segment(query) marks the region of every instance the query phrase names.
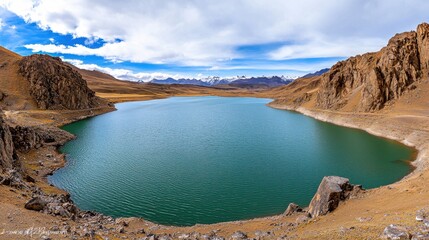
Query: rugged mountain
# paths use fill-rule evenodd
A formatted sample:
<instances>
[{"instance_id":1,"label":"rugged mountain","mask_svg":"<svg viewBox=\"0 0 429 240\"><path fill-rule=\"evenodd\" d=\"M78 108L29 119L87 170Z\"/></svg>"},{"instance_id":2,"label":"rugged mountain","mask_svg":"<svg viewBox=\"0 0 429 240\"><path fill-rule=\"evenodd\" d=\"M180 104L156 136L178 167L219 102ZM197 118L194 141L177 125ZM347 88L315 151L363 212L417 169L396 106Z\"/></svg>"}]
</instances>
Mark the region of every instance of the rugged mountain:
<instances>
[{"instance_id":1,"label":"rugged mountain","mask_svg":"<svg viewBox=\"0 0 429 240\"><path fill-rule=\"evenodd\" d=\"M294 83L280 90L274 90L278 98L273 104L284 104L296 106L314 107L322 109L367 112L381 109L400 97L403 93L413 90L418 82L428 79L429 59L429 24L423 23L418 26L417 31L406 32L396 35L390 39L386 47L377 52L359 55L337 63L327 72L321 76L308 79L304 78L298 79Z\"/></svg>"},{"instance_id":2,"label":"rugged mountain","mask_svg":"<svg viewBox=\"0 0 429 240\"><path fill-rule=\"evenodd\" d=\"M290 79L286 79L282 77L274 76L272 77L255 77L239 79L232 82L228 85L239 87L264 87L269 88L281 86L286 85L292 82L294 80Z\"/></svg>"},{"instance_id":3,"label":"rugged mountain","mask_svg":"<svg viewBox=\"0 0 429 240\"><path fill-rule=\"evenodd\" d=\"M204 81L197 79L183 79L185 78L177 79L171 78L167 78L162 80L155 79L151 81L150 82L150 83L157 84L175 84L188 85L207 86L212 86L218 84Z\"/></svg>"},{"instance_id":4,"label":"rugged mountain","mask_svg":"<svg viewBox=\"0 0 429 240\"><path fill-rule=\"evenodd\" d=\"M34 99L40 109L84 109L97 107L106 103L105 101L95 96L95 92L89 89L86 82L79 73L66 64L64 64L60 58L56 58L45 55L40 55L36 54L27 57L23 57L19 62L19 73L30 82L30 94Z\"/></svg>"},{"instance_id":5,"label":"rugged mountain","mask_svg":"<svg viewBox=\"0 0 429 240\"><path fill-rule=\"evenodd\" d=\"M307 75L302 76L302 78L308 78L317 76L321 76L322 75L330 70L329 68L325 68L323 69L322 69L313 73L305 74Z\"/></svg>"}]
</instances>

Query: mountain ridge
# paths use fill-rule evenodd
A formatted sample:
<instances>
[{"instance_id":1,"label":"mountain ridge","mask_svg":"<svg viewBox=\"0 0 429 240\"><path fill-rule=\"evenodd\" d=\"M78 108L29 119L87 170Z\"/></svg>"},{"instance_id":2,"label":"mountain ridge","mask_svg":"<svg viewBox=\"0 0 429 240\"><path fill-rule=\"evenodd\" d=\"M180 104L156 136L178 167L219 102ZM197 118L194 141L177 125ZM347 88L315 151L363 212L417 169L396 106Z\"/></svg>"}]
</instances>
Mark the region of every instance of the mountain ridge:
<instances>
[{"instance_id":1,"label":"mountain ridge","mask_svg":"<svg viewBox=\"0 0 429 240\"><path fill-rule=\"evenodd\" d=\"M302 106L306 107L342 111L373 112L382 109L396 100L405 92L415 90L415 84L424 79L428 79L429 59L429 24L423 23L417 26L417 30L398 34L391 38L386 46L376 52L358 55L336 63L331 69L320 76L312 77L308 79L304 78L297 79L294 83L283 88L274 90L277 98L272 104L288 105L296 108Z\"/></svg>"}]
</instances>

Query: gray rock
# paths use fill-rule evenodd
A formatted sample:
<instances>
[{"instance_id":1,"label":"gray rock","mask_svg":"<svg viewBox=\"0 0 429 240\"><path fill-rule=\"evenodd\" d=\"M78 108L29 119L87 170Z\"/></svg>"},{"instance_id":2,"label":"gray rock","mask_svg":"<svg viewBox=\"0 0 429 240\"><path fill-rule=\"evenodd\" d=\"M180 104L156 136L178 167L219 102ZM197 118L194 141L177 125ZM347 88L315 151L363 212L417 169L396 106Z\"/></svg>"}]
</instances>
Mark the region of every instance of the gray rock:
<instances>
[{"instance_id":1,"label":"gray rock","mask_svg":"<svg viewBox=\"0 0 429 240\"><path fill-rule=\"evenodd\" d=\"M428 216L429 215L427 210L424 208L419 210L416 213L416 219L417 221L421 221L425 220Z\"/></svg>"},{"instance_id":2,"label":"gray rock","mask_svg":"<svg viewBox=\"0 0 429 240\"><path fill-rule=\"evenodd\" d=\"M225 238L218 236L212 236L211 235L210 240L225 240Z\"/></svg>"},{"instance_id":3,"label":"gray rock","mask_svg":"<svg viewBox=\"0 0 429 240\"><path fill-rule=\"evenodd\" d=\"M25 208L29 210L40 211L44 209L46 207L47 203L45 200L40 197L34 197L25 204Z\"/></svg>"},{"instance_id":4,"label":"gray rock","mask_svg":"<svg viewBox=\"0 0 429 240\"><path fill-rule=\"evenodd\" d=\"M414 237L410 238L413 240L429 240L429 234L426 234L418 233L412 236Z\"/></svg>"},{"instance_id":5,"label":"gray rock","mask_svg":"<svg viewBox=\"0 0 429 240\"><path fill-rule=\"evenodd\" d=\"M296 218L295 222L298 224L304 223L310 220L311 219L309 215L305 214L306 215L301 215Z\"/></svg>"},{"instance_id":6,"label":"gray rock","mask_svg":"<svg viewBox=\"0 0 429 240\"><path fill-rule=\"evenodd\" d=\"M258 230L259 231L255 231L255 233L254 233L257 238L261 239L266 238L270 236L271 236L271 232L266 232Z\"/></svg>"},{"instance_id":7,"label":"gray rock","mask_svg":"<svg viewBox=\"0 0 429 240\"><path fill-rule=\"evenodd\" d=\"M177 237L180 239L190 239L191 238L191 234L185 233L181 234Z\"/></svg>"},{"instance_id":8,"label":"gray rock","mask_svg":"<svg viewBox=\"0 0 429 240\"><path fill-rule=\"evenodd\" d=\"M313 218L322 215L324 215L336 209L341 201L345 200L349 197L351 192L353 192L354 186L349 183L349 179L341 177L335 176L325 176L319 186L317 191L312 200L309 206L309 212Z\"/></svg>"},{"instance_id":9,"label":"gray rock","mask_svg":"<svg viewBox=\"0 0 429 240\"><path fill-rule=\"evenodd\" d=\"M372 220L372 217L359 217L355 219L358 221L361 222L368 222Z\"/></svg>"},{"instance_id":10,"label":"gray rock","mask_svg":"<svg viewBox=\"0 0 429 240\"><path fill-rule=\"evenodd\" d=\"M162 235L164 236L160 236L159 235L158 240L172 240L172 238L171 237L167 235Z\"/></svg>"},{"instance_id":11,"label":"gray rock","mask_svg":"<svg viewBox=\"0 0 429 240\"><path fill-rule=\"evenodd\" d=\"M284 211L284 215L288 216L292 215L297 212L301 212L302 210L302 208L298 205L294 203L290 203L287 208L285 212Z\"/></svg>"},{"instance_id":12,"label":"gray rock","mask_svg":"<svg viewBox=\"0 0 429 240\"><path fill-rule=\"evenodd\" d=\"M411 236L407 229L405 227L397 225L391 224L384 229L382 236L382 238L386 239L397 240L407 240L411 238Z\"/></svg>"},{"instance_id":13,"label":"gray rock","mask_svg":"<svg viewBox=\"0 0 429 240\"><path fill-rule=\"evenodd\" d=\"M247 237L247 236L244 232L240 231L238 231L234 232L231 236L231 239L246 239Z\"/></svg>"}]
</instances>

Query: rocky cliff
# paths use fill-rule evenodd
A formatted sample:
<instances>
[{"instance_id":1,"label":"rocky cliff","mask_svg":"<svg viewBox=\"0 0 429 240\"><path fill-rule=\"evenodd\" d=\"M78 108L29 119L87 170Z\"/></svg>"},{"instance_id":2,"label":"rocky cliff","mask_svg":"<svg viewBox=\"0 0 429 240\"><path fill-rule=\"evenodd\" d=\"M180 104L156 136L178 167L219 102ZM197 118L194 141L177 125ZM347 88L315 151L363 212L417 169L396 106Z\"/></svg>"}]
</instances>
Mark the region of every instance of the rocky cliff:
<instances>
[{"instance_id":1,"label":"rocky cliff","mask_svg":"<svg viewBox=\"0 0 429 240\"><path fill-rule=\"evenodd\" d=\"M95 96L95 93L87 87L87 83L78 72L68 65L63 63L61 59L48 56L35 54L27 57L23 57L19 62L19 73L30 82L30 93L40 109L84 109L97 107L107 102Z\"/></svg>"},{"instance_id":2,"label":"rocky cliff","mask_svg":"<svg viewBox=\"0 0 429 240\"><path fill-rule=\"evenodd\" d=\"M323 109L349 111L367 112L379 110L400 97L404 92L413 90L416 83L429 78L429 24L423 23L418 26L417 31L406 32L396 35L390 39L386 47L377 52L359 55L337 63L326 73L314 80L317 85L310 90L297 88L300 82L309 81L302 79L296 80L297 84L291 84L289 88L283 89L284 97L280 97L275 103L292 105L296 107L310 102L308 107L314 107ZM291 96L284 96L287 94Z\"/></svg>"},{"instance_id":3,"label":"rocky cliff","mask_svg":"<svg viewBox=\"0 0 429 240\"><path fill-rule=\"evenodd\" d=\"M16 151L21 152L27 152L32 149L37 149L44 146L60 146L73 139L74 139L74 135L70 133L60 129L56 127L48 126L16 126L14 127L10 127L10 131L12 136L12 140Z\"/></svg>"},{"instance_id":4,"label":"rocky cliff","mask_svg":"<svg viewBox=\"0 0 429 240\"><path fill-rule=\"evenodd\" d=\"M5 123L1 114L0 112L0 173L5 170L7 169L11 169L16 167L18 163L18 158L14 147L12 135L10 131L9 126Z\"/></svg>"}]
</instances>

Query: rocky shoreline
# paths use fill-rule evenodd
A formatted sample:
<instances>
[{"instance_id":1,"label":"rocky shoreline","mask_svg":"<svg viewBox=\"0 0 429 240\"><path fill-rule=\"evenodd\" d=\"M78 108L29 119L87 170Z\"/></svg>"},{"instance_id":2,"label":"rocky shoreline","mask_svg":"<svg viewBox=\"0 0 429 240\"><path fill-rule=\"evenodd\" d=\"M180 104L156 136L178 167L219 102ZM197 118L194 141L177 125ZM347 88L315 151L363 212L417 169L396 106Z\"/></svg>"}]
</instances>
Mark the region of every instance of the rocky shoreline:
<instances>
[{"instance_id":1,"label":"rocky shoreline","mask_svg":"<svg viewBox=\"0 0 429 240\"><path fill-rule=\"evenodd\" d=\"M161 235L162 229L175 229L176 227L161 226L138 218L124 219L114 219L95 212L79 210L73 203L67 193L61 194L46 194L30 183L34 181L33 177L19 176L19 172L11 171L8 176L3 178L2 184L15 188L32 197L26 205L27 209L36 210L62 219L60 226L51 226L54 230L58 229L66 235L77 238L82 237L106 236L120 236L160 239L224 239L228 237L217 232L205 233L198 232L184 233L180 231ZM363 129L375 135L385 137L406 143L410 146L415 146L419 151L418 158L415 162L417 169L403 179L408 178L425 169L427 158L427 144L418 144L417 138L406 137L401 139L403 131L395 135L385 134L381 131L377 131L374 127L365 127L366 122L374 122L373 118L354 124L350 116L339 118L338 113L308 110L303 108L294 109L287 107L269 105L272 107L297 111L308 116L321 120L348 127ZM331 207L332 203L331 199L325 199L323 203L312 203L309 208L303 209L291 203L284 215L293 222L287 227L291 230L317 216L326 214L332 211L346 198L341 194L336 196L335 208ZM47 182L46 175L65 165L64 155L60 154L55 146L59 146L74 138L63 134L59 134L61 141L42 147L36 151L42 150L47 162L53 159L62 158L59 165L44 174L43 181ZM29 151L37 145L36 139L45 139L34 137L26 144L17 144L20 150ZM229 239L245 239L249 234L238 229L230 236ZM144 226L137 230L127 231L127 227L136 222ZM84 115L65 122L75 121L95 115ZM254 220L235 221L235 224L241 225ZM271 234L263 234L267 240L278 236ZM282 218L282 215L259 219L259 221L271 218ZM28 132L27 128L17 127L24 132ZM18 142L22 142L24 138L17 136ZM227 225L232 223L220 223L212 225ZM45 163L41 162L40 168L45 168ZM52 133L52 128L45 128ZM297 235L290 238L299 238ZM321 186L327 184L322 182ZM322 194L318 192L315 196ZM198 226L204 228L203 224ZM156 229L155 232L149 229ZM319 211L315 212L316 207Z\"/></svg>"}]
</instances>

